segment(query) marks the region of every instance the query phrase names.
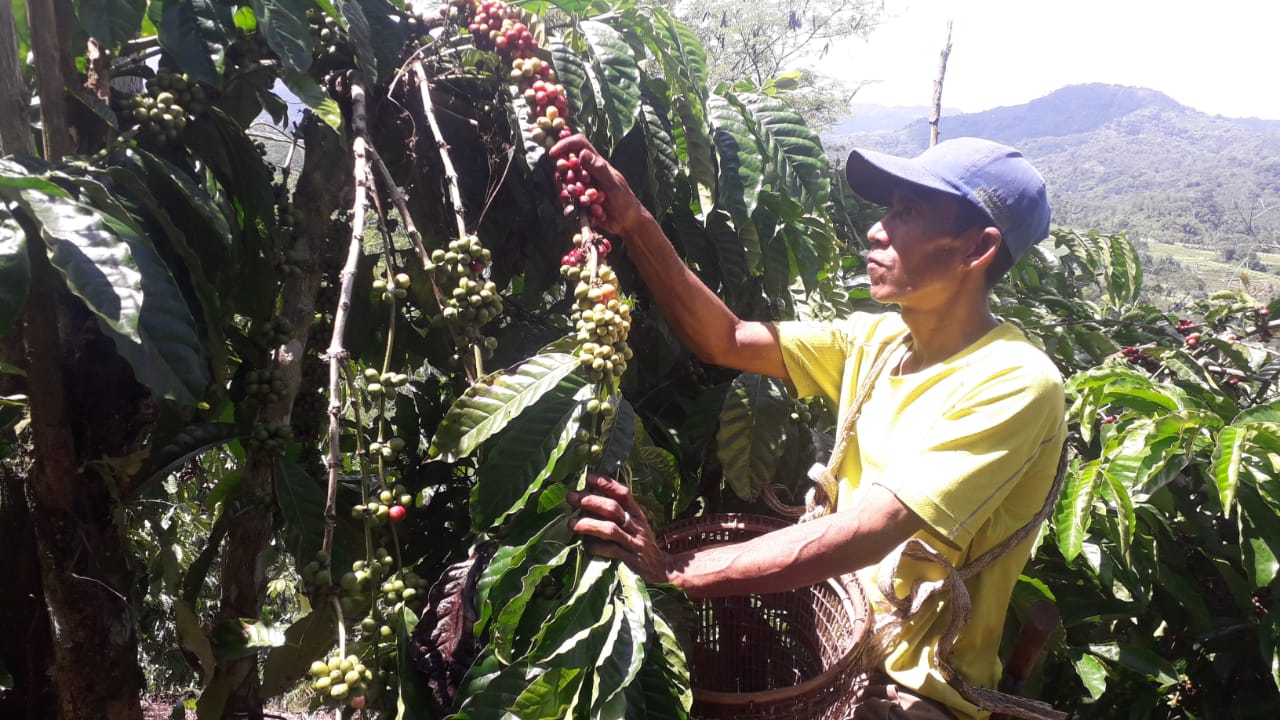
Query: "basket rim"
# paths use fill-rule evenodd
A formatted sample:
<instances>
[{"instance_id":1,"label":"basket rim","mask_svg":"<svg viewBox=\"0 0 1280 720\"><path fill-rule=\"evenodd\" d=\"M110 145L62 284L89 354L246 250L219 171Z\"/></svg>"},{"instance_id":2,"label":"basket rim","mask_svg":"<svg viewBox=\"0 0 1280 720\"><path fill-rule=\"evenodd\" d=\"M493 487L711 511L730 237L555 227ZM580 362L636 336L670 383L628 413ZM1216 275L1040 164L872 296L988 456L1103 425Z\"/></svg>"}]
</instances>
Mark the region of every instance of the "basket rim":
<instances>
[{"instance_id":1,"label":"basket rim","mask_svg":"<svg viewBox=\"0 0 1280 720\"><path fill-rule=\"evenodd\" d=\"M778 702L816 692L831 684L833 679L846 671L855 660L860 647L867 638L869 621L865 615L859 617L856 613L854 594L862 600L862 606L866 608L866 597L856 576L850 573L843 573L824 581L836 594L856 628L853 641L840 658L827 669L813 677L791 686L751 692L729 692L690 687L697 695L696 700L723 706L728 705L750 706ZM690 535L710 529L759 531L763 534L773 530L789 527L792 523L767 516L739 513L717 513L684 520L666 526L658 534L657 542L665 548L677 539L687 539Z\"/></svg>"}]
</instances>

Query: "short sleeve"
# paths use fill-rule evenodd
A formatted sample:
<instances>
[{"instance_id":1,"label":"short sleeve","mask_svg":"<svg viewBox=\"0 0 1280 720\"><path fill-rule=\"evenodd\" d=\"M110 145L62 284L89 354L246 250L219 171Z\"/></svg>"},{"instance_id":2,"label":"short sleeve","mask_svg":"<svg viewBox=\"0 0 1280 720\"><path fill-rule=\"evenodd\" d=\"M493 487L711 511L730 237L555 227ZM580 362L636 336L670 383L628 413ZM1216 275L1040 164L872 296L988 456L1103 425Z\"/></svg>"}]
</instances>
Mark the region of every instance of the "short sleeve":
<instances>
[{"instance_id":1,"label":"short sleeve","mask_svg":"<svg viewBox=\"0 0 1280 720\"><path fill-rule=\"evenodd\" d=\"M876 481L888 489L932 528L932 533L957 548L969 546L977 531L1015 488L1035 462L1046 462L1044 453L1052 453L1055 464L1061 442L1064 404L1060 379L1012 370L984 381L935 418L933 425L910 432L911 437L890 440L902 450Z\"/></svg>"},{"instance_id":2,"label":"short sleeve","mask_svg":"<svg viewBox=\"0 0 1280 720\"><path fill-rule=\"evenodd\" d=\"M839 398L847 353L848 344L845 330L835 324L791 321L776 324L783 358L796 396L800 397L823 396L836 402Z\"/></svg>"}]
</instances>

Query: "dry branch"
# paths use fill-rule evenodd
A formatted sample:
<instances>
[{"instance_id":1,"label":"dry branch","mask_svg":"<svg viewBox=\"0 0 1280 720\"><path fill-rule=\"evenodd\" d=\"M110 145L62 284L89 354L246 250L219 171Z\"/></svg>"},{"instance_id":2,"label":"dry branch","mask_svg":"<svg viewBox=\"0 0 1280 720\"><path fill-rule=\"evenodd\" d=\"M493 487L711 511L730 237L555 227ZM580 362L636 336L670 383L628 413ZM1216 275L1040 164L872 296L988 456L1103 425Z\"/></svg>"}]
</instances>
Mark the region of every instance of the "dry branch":
<instances>
[{"instance_id":1,"label":"dry branch","mask_svg":"<svg viewBox=\"0 0 1280 720\"><path fill-rule=\"evenodd\" d=\"M939 123L941 114L943 86L949 54L952 48L952 20L947 21L947 39L940 56L938 73L934 83L932 107L929 121L931 136L930 146L935 146L939 140Z\"/></svg>"},{"instance_id":2,"label":"dry branch","mask_svg":"<svg viewBox=\"0 0 1280 720\"><path fill-rule=\"evenodd\" d=\"M328 479L323 547L326 552L332 549L333 532L337 521L336 506L338 475L341 465L340 430L342 374L349 356L343 344L346 325L350 311L359 259L363 250L366 201L371 179L366 154L366 114L364 89L359 81L353 80L350 90L352 101L352 149L354 190L351 217L351 236L345 261L341 273L340 298L335 312L331 341L326 354L329 364L329 451L327 463Z\"/></svg>"},{"instance_id":3,"label":"dry branch","mask_svg":"<svg viewBox=\"0 0 1280 720\"><path fill-rule=\"evenodd\" d=\"M458 239L468 236L459 180L437 120L433 103L430 96L430 87L427 74L421 62L416 60L412 67L416 78L424 113L436 142L440 157L457 224Z\"/></svg>"}]
</instances>

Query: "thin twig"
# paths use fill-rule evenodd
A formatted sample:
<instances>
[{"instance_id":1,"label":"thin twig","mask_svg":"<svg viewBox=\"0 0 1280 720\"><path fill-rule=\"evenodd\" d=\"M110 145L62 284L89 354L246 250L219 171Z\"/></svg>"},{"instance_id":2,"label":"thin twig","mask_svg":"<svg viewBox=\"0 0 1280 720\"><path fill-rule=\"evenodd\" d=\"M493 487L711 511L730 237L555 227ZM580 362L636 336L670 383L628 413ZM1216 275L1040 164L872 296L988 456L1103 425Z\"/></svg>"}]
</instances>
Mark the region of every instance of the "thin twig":
<instances>
[{"instance_id":1,"label":"thin twig","mask_svg":"<svg viewBox=\"0 0 1280 720\"><path fill-rule=\"evenodd\" d=\"M457 224L459 239L464 238L468 235L458 176L448 151L448 146L441 132L430 95L428 76L421 62L416 60L413 65L424 112L436 141Z\"/></svg>"},{"instance_id":2,"label":"thin twig","mask_svg":"<svg viewBox=\"0 0 1280 720\"><path fill-rule=\"evenodd\" d=\"M387 192L400 216L406 232L423 267L427 266L430 260L421 236L409 212L405 198L384 162L373 145L369 144L366 148L366 154L381 183L382 188ZM433 277L429 280L438 305L442 310L445 306L445 296ZM462 347L463 343L453 327L445 323L455 347ZM480 372L463 363L464 370L467 374L470 382L474 383Z\"/></svg>"},{"instance_id":3,"label":"thin twig","mask_svg":"<svg viewBox=\"0 0 1280 720\"><path fill-rule=\"evenodd\" d=\"M371 145L366 148L368 158L382 184L382 188L388 193L397 211L400 215L407 234L420 260L424 266L429 262L429 257L420 234L407 208L407 204L404 196L381 157L374 147Z\"/></svg>"},{"instance_id":4,"label":"thin twig","mask_svg":"<svg viewBox=\"0 0 1280 720\"><path fill-rule=\"evenodd\" d=\"M426 71L420 60L415 60L412 66L416 77L423 108L438 150L455 217L459 240L464 239L469 236L465 219L465 211L461 195L459 179L437 120L434 106L430 97L430 88ZM467 367L465 360L461 363L472 382L484 374L482 351L477 344L473 344L474 368ZM440 307L444 307L443 293L433 284ZM455 338L455 347L460 347Z\"/></svg>"},{"instance_id":5,"label":"thin twig","mask_svg":"<svg viewBox=\"0 0 1280 720\"><path fill-rule=\"evenodd\" d=\"M339 303L335 312L331 342L326 354L330 366L329 391L329 425L328 490L325 513L324 549L330 552L337 518L336 505L338 470L341 464L340 440L341 390L342 371L348 356L343 344L345 328L350 310L358 264L363 248L366 197L371 179L368 170L366 156L366 119L363 86L354 79L351 85L352 109L352 141L354 192L351 224L352 232L345 264L341 272L341 287Z\"/></svg>"}]
</instances>

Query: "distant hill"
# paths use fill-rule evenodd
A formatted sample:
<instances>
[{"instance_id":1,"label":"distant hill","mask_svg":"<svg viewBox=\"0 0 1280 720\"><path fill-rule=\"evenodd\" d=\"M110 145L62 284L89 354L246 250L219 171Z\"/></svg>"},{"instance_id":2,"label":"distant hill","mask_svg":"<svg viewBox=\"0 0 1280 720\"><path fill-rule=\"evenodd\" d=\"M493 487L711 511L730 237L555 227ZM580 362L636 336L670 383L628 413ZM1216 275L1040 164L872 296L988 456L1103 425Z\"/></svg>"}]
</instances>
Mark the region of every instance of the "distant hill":
<instances>
[{"instance_id":1,"label":"distant hill","mask_svg":"<svg viewBox=\"0 0 1280 720\"><path fill-rule=\"evenodd\" d=\"M1126 229L1132 238L1212 249L1225 259L1244 258L1249 252L1280 247L1280 121L1226 118L1195 111L1154 90L1101 84L1069 86L1025 104L969 114L943 115L940 125L942 137L981 136L1018 147L1046 175L1056 224L1110 231ZM824 138L831 147L861 147L910 156L927 148L929 132L927 121L919 119L893 132L840 132L840 123Z\"/></svg>"},{"instance_id":2,"label":"distant hill","mask_svg":"<svg viewBox=\"0 0 1280 720\"><path fill-rule=\"evenodd\" d=\"M875 104L853 104L851 116L838 121L827 134L834 137L899 130L918 120L927 120L931 108L924 106L891 106ZM944 108L944 115L954 115L959 113L951 109Z\"/></svg>"}]
</instances>

